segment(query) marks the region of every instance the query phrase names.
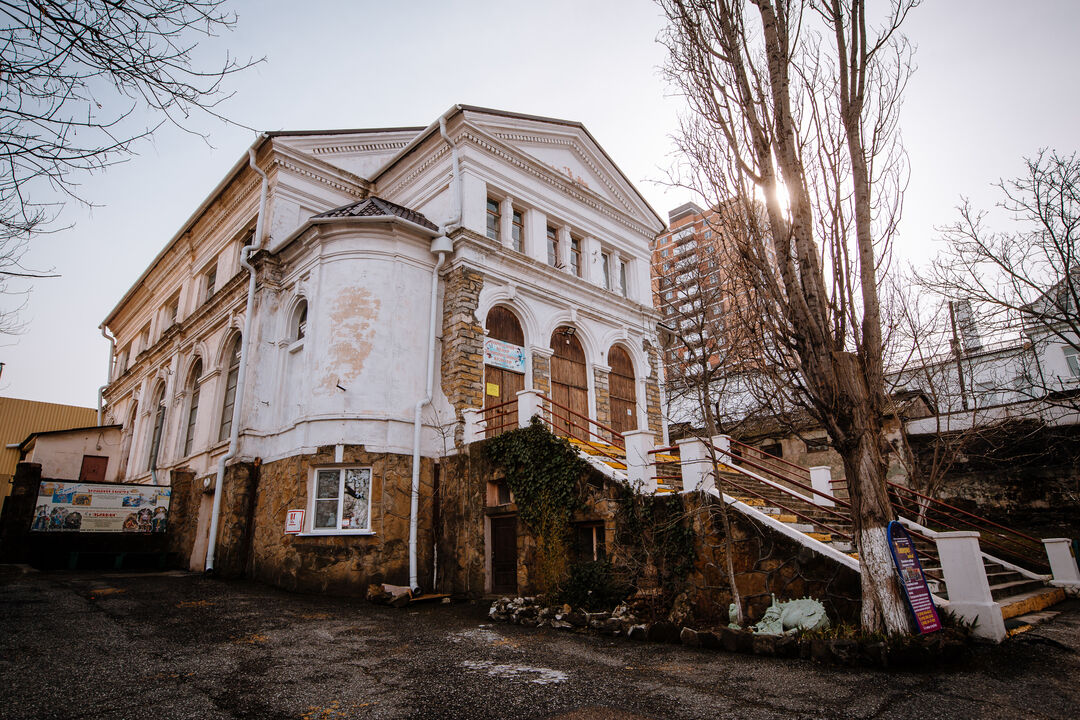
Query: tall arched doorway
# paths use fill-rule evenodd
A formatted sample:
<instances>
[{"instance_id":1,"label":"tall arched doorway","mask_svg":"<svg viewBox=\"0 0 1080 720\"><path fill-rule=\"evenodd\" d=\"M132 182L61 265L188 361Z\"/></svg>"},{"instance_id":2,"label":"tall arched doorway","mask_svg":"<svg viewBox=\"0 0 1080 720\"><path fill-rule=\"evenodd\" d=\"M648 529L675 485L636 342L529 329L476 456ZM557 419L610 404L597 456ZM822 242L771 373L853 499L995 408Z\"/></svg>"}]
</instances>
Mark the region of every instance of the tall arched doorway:
<instances>
[{"instance_id":1,"label":"tall arched doorway","mask_svg":"<svg viewBox=\"0 0 1080 720\"><path fill-rule=\"evenodd\" d=\"M511 429L517 420L517 406L504 404L517 399L517 393L525 388L524 338L521 326L516 316L505 307L495 306L488 312L485 325L487 333L484 351L484 408L495 408L484 414L488 429L485 436L491 437Z\"/></svg>"},{"instance_id":2,"label":"tall arched doorway","mask_svg":"<svg viewBox=\"0 0 1080 720\"><path fill-rule=\"evenodd\" d=\"M619 433L637 430L636 395L636 382L633 366L628 353L620 346L612 346L608 353L607 362L611 369L609 376L609 387L611 418L611 427Z\"/></svg>"},{"instance_id":3,"label":"tall arched doorway","mask_svg":"<svg viewBox=\"0 0 1080 720\"><path fill-rule=\"evenodd\" d=\"M553 351L551 362L551 395L554 402L567 408L584 417L588 417L588 391L587 368L585 354L573 328L568 326L561 326L554 331L551 338L550 346ZM560 434L584 440L588 439L588 421L567 413L557 406L553 411L556 430Z\"/></svg>"}]
</instances>

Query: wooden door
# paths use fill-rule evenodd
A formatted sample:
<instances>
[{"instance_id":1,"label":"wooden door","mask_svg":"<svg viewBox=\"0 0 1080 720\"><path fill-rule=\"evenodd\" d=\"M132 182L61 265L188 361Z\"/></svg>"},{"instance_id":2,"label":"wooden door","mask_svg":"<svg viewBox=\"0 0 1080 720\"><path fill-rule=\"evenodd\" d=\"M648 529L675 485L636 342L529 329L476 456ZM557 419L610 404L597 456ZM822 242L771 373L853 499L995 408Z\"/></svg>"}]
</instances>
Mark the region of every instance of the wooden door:
<instances>
[{"instance_id":1,"label":"wooden door","mask_svg":"<svg viewBox=\"0 0 1080 720\"><path fill-rule=\"evenodd\" d=\"M80 482L89 482L96 483L105 481L106 471L109 457L105 456L95 456L83 455L82 464L79 478Z\"/></svg>"},{"instance_id":2,"label":"wooden door","mask_svg":"<svg viewBox=\"0 0 1080 720\"><path fill-rule=\"evenodd\" d=\"M489 412L485 412L484 416L487 423L486 437L491 437L516 427L517 417L517 406L504 404L516 400L518 392L525 389L524 374L491 365L484 365L484 408L497 408ZM523 331L516 317L512 312L502 306L495 306L489 312L486 319L487 337L520 346L524 345Z\"/></svg>"},{"instance_id":3,"label":"wooden door","mask_svg":"<svg viewBox=\"0 0 1080 720\"><path fill-rule=\"evenodd\" d=\"M517 516L512 516L490 517L491 557L491 592L496 593L517 594Z\"/></svg>"},{"instance_id":4,"label":"wooden door","mask_svg":"<svg viewBox=\"0 0 1080 720\"><path fill-rule=\"evenodd\" d=\"M608 364L611 368L609 376L609 386L611 417L611 427L618 432L622 433L637 429L636 394L636 382L632 363L628 354L625 350L617 346L613 346L608 353Z\"/></svg>"},{"instance_id":5,"label":"wooden door","mask_svg":"<svg viewBox=\"0 0 1080 720\"><path fill-rule=\"evenodd\" d=\"M558 407L553 408L554 421L557 433L583 440L589 440L588 415L588 392L587 369L584 351L576 335L566 333L568 328L564 326L556 329L551 338L550 346L554 352L551 361L551 395L555 403L573 411L576 415Z\"/></svg>"}]
</instances>

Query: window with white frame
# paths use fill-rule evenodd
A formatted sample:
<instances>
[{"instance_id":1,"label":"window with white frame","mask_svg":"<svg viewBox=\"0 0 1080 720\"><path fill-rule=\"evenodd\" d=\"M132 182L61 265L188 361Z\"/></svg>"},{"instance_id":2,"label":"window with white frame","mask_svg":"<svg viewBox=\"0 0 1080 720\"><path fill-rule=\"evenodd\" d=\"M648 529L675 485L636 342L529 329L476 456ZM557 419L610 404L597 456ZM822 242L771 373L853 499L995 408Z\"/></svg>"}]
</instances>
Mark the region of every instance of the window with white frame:
<instances>
[{"instance_id":1,"label":"window with white frame","mask_svg":"<svg viewBox=\"0 0 1080 720\"><path fill-rule=\"evenodd\" d=\"M513 249L518 252L524 253L524 229L523 216L521 211L514 209L512 213L511 236Z\"/></svg>"},{"instance_id":2,"label":"window with white frame","mask_svg":"<svg viewBox=\"0 0 1080 720\"><path fill-rule=\"evenodd\" d=\"M486 236L493 241L500 242L500 227L501 221L500 206L498 201L490 197L487 199L486 212Z\"/></svg>"},{"instance_id":3,"label":"window with white frame","mask_svg":"<svg viewBox=\"0 0 1080 720\"><path fill-rule=\"evenodd\" d=\"M1080 352L1075 347L1066 345L1062 348L1066 364L1073 379L1080 379Z\"/></svg>"},{"instance_id":4,"label":"window with white frame","mask_svg":"<svg viewBox=\"0 0 1080 720\"><path fill-rule=\"evenodd\" d=\"M603 288L607 290L612 290L611 264L611 256L606 253L601 253L601 264Z\"/></svg>"},{"instance_id":5,"label":"window with white frame","mask_svg":"<svg viewBox=\"0 0 1080 720\"><path fill-rule=\"evenodd\" d=\"M202 302L205 303L212 299L216 291L217 260L215 259L207 268L204 272L203 277L203 295Z\"/></svg>"},{"instance_id":6,"label":"window with white frame","mask_svg":"<svg viewBox=\"0 0 1080 720\"><path fill-rule=\"evenodd\" d=\"M319 468L315 470L313 479L310 532L317 533L370 532L371 481L372 471L370 467L354 467L350 468Z\"/></svg>"},{"instance_id":7,"label":"window with white frame","mask_svg":"<svg viewBox=\"0 0 1080 720\"><path fill-rule=\"evenodd\" d=\"M305 337L306 333L308 310L308 304L306 299L300 301L294 310L291 323L290 324L289 339L294 342L302 341Z\"/></svg>"}]
</instances>

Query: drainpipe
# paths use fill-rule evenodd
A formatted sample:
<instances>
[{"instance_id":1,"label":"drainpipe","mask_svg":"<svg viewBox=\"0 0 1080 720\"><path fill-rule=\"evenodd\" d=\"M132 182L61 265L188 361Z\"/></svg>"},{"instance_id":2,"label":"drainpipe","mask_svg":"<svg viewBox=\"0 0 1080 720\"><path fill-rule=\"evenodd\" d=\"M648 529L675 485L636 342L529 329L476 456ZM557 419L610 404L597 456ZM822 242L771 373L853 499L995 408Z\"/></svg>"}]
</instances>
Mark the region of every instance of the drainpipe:
<instances>
[{"instance_id":1,"label":"drainpipe","mask_svg":"<svg viewBox=\"0 0 1080 720\"><path fill-rule=\"evenodd\" d=\"M414 407L414 417L409 538L409 586L415 592L419 590L417 560L420 462L420 449L423 407L431 402L433 395L438 308L438 293L439 273L448 253L452 252L452 242L445 234L461 222L463 193L460 177L460 161L457 147L446 132L446 115L439 117L440 135L451 147L453 170L453 181L456 185L457 213L455 218L440 228L440 236L432 241L431 252L439 256L432 273L430 300L425 396Z\"/></svg>"},{"instance_id":2,"label":"drainpipe","mask_svg":"<svg viewBox=\"0 0 1080 720\"><path fill-rule=\"evenodd\" d=\"M98 388L97 399L97 426L103 425L103 393L112 380L114 352L115 350L115 338L111 336L103 323L99 328L103 337L109 341L108 370L106 379L106 383Z\"/></svg>"},{"instance_id":3,"label":"drainpipe","mask_svg":"<svg viewBox=\"0 0 1080 720\"><path fill-rule=\"evenodd\" d=\"M241 252L240 263L249 273L249 279L236 390L228 449L226 453L219 461L216 480L204 572L209 573L214 570L214 559L223 492L223 482L227 462L236 456L238 452L239 429L244 390L246 382L248 352L254 308L254 299L256 287L256 272L250 261L251 255L262 247L264 217L268 191L268 175L257 166L254 148L249 148L249 166L263 178L254 240L252 245L244 247Z\"/></svg>"}]
</instances>

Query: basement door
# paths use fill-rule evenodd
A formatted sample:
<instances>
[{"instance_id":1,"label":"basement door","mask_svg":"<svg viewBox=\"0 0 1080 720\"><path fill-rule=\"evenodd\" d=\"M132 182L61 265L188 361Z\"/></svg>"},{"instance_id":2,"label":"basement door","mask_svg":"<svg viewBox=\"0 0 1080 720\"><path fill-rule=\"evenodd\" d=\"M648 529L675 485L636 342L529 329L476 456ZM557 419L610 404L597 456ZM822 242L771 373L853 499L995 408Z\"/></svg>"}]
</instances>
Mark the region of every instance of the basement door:
<instances>
[{"instance_id":1,"label":"basement door","mask_svg":"<svg viewBox=\"0 0 1080 720\"><path fill-rule=\"evenodd\" d=\"M555 428L558 434L583 440L589 440L588 421L584 419L588 417L588 392L587 369L584 352L577 336L567 331L571 329L563 326L556 329L551 338L550 346L554 352L550 362L551 374L551 395L554 402L577 413L580 417L567 412L563 408L557 407L552 408Z\"/></svg>"},{"instance_id":2,"label":"basement door","mask_svg":"<svg viewBox=\"0 0 1080 720\"><path fill-rule=\"evenodd\" d=\"M611 427L619 433L637 430L636 398L636 382L632 363L626 351L617 346L613 346L608 353L608 364L611 369L609 375L609 386L611 417Z\"/></svg>"},{"instance_id":3,"label":"basement door","mask_svg":"<svg viewBox=\"0 0 1080 720\"><path fill-rule=\"evenodd\" d=\"M501 594L517 594L517 516L512 516L490 517L491 559L491 592Z\"/></svg>"},{"instance_id":4,"label":"basement door","mask_svg":"<svg viewBox=\"0 0 1080 720\"><path fill-rule=\"evenodd\" d=\"M503 405L517 399L517 392L525 389L525 377L523 372L518 372L484 363L484 408L497 408L483 414L487 424L486 437L493 437L516 427L517 419L517 405ZM485 325L489 338L519 346L524 346L523 331L515 315L503 306L495 306L488 313Z\"/></svg>"}]
</instances>

